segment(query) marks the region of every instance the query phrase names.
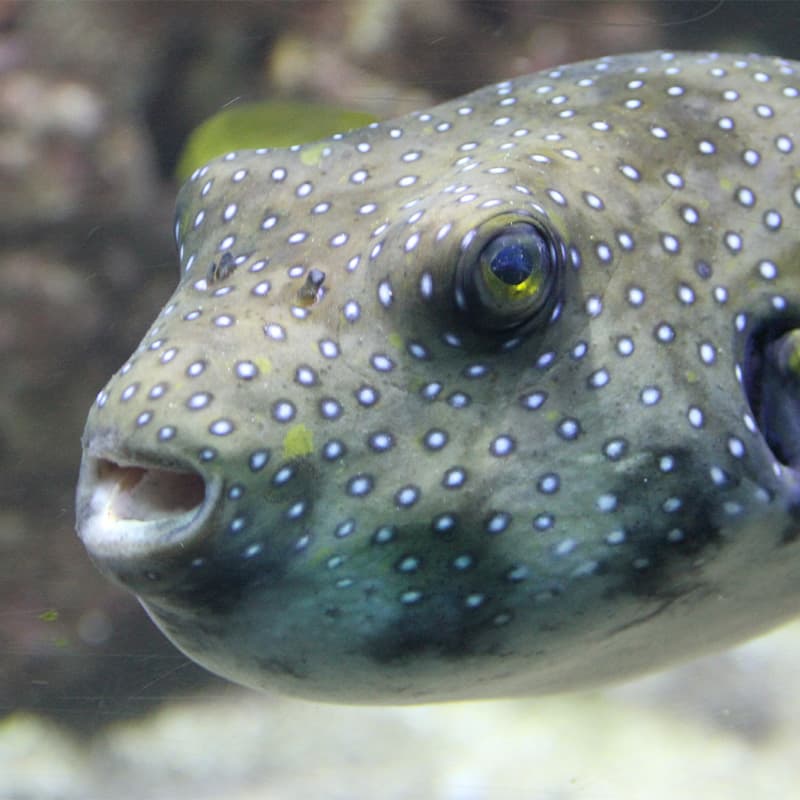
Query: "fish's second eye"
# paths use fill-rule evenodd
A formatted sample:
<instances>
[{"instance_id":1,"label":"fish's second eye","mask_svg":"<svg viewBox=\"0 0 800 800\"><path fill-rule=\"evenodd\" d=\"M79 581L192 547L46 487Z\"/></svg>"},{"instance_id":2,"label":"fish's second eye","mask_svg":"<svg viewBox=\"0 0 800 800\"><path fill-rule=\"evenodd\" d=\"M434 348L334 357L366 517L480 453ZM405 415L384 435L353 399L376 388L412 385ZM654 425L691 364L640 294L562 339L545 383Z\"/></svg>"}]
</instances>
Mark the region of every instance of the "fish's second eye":
<instances>
[{"instance_id":1,"label":"fish's second eye","mask_svg":"<svg viewBox=\"0 0 800 800\"><path fill-rule=\"evenodd\" d=\"M479 229L463 251L458 268L456 284L456 302L460 309L467 314L471 323L484 330L503 331L541 320L548 309L552 308L557 292L559 262L557 251L550 238L532 221L523 221L517 216L491 221Z\"/></svg>"}]
</instances>

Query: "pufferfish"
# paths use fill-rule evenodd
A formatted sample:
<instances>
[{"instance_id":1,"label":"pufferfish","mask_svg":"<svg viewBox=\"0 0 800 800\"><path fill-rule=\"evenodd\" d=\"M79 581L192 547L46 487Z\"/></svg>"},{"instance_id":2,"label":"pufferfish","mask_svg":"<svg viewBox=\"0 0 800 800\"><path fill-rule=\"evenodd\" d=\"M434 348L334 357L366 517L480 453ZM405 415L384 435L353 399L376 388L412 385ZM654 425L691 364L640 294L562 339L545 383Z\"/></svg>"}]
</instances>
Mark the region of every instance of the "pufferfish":
<instances>
[{"instance_id":1,"label":"pufferfish","mask_svg":"<svg viewBox=\"0 0 800 800\"><path fill-rule=\"evenodd\" d=\"M431 109L298 146L230 151L193 171L179 194L175 227L180 283L139 346L95 400L86 425L77 502L78 533L99 570L138 596L155 623L185 654L212 671L244 685L339 703L412 703L559 692L617 681L753 636L795 615L800 609L800 168L794 140L800 130L800 63L752 55L656 52L601 58L498 83Z\"/></svg>"}]
</instances>

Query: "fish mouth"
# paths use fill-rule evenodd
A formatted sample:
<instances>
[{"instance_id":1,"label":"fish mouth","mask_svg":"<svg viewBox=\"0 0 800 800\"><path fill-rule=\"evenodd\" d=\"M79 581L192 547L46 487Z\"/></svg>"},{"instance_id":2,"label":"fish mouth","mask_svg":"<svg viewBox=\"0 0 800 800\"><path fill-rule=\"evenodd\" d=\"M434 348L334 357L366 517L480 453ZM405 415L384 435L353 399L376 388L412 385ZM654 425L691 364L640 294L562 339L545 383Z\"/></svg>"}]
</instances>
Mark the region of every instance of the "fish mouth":
<instances>
[{"instance_id":1,"label":"fish mouth","mask_svg":"<svg viewBox=\"0 0 800 800\"><path fill-rule=\"evenodd\" d=\"M105 452L89 443L82 461L76 499L76 518L78 534L93 559L101 563L147 559L185 550L188 544L204 537L210 530L209 521L220 500L222 485L221 479L203 474L187 464L157 462L147 458Z\"/></svg>"}]
</instances>

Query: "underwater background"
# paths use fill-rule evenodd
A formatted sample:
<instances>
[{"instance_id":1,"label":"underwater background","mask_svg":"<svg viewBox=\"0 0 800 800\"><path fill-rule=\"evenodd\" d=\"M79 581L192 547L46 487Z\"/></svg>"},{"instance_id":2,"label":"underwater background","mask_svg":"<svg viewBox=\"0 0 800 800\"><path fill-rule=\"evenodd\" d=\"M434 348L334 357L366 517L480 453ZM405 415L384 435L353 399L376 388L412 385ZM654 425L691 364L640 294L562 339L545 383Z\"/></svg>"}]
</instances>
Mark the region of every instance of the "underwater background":
<instances>
[{"instance_id":1,"label":"underwater background","mask_svg":"<svg viewBox=\"0 0 800 800\"><path fill-rule=\"evenodd\" d=\"M247 692L224 683L188 661L161 636L132 597L112 587L94 570L74 532L73 497L84 417L98 390L131 352L178 279L171 231L178 156L188 133L206 118L233 101L279 98L340 105L388 119L494 81L584 58L658 48L754 51L799 59L800 4L792 2L537 2L533 0L291 0L284 2L0 2L0 646L0 800L132 798L426 798L450 800L673 797L680 793L703 798L792 797L800 778L800 627L797 623L743 647L614 689L560 697L395 709L328 706Z\"/></svg>"}]
</instances>

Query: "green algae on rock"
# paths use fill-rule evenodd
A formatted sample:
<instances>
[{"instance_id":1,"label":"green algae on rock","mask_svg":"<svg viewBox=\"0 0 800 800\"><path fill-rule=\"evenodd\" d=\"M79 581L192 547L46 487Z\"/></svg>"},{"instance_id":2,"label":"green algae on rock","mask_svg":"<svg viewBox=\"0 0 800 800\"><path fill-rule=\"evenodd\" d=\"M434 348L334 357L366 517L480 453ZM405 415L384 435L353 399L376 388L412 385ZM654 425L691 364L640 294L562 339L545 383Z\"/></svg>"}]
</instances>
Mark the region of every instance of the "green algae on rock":
<instances>
[{"instance_id":1,"label":"green algae on rock","mask_svg":"<svg viewBox=\"0 0 800 800\"><path fill-rule=\"evenodd\" d=\"M187 180L193 171L213 159L234 150L262 147L284 147L309 142L347 130L362 127L374 121L376 117L367 113L319 105L276 100L257 103L236 104L224 109L201 124L189 137L176 169L176 176L181 182Z\"/></svg>"}]
</instances>

